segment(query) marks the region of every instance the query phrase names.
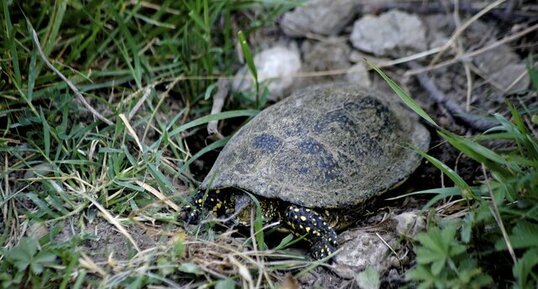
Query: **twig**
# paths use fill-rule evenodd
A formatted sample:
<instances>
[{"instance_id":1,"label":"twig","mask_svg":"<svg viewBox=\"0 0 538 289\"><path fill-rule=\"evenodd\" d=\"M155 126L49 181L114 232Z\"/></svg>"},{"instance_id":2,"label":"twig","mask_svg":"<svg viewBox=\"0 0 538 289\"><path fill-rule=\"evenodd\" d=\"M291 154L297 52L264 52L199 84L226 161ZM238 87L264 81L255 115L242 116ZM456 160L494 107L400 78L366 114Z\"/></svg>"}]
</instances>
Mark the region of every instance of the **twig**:
<instances>
[{"instance_id":1,"label":"twig","mask_svg":"<svg viewBox=\"0 0 538 289\"><path fill-rule=\"evenodd\" d=\"M517 259L510 240L507 232L505 228L502 220L497 206L495 197L492 191L486 172L484 164L483 163L481 167L484 175L486 184L491 198L491 206L492 214L500 229L510 254L514 263L516 263Z\"/></svg>"},{"instance_id":2,"label":"twig","mask_svg":"<svg viewBox=\"0 0 538 289\"><path fill-rule=\"evenodd\" d=\"M443 46L440 52L434 57L430 63L430 65L437 63L440 58L448 48L452 46L453 44L459 37L471 24L477 20L482 16L497 6L501 4L507 0L499 0L493 3L492 3L480 11L462 25L458 27L458 28L452 35L448 41ZM455 8L459 8L459 3L455 4ZM458 9L454 9L455 13Z\"/></svg>"},{"instance_id":3,"label":"twig","mask_svg":"<svg viewBox=\"0 0 538 289\"><path fill-rule=\"evenodd\" d=\"M466 77L467 83L467 87L466 100L465 111L468 112L470 111L470 107L472 91L472 78L470 66L469 62L463 62L463 65ZM454 3L455 7L453 15L454 21L458 27L457 31L462 31L466 28L461 27L461 21L458 8L459 8L460 2L459 0L455 0ZM464 50L463 45L461 39L454 39L456 44L457 54L458 55L464 54ZM436 55L436 60L441 55L444 51L442 51ZM467 27L470 25L471 21L466 21ZM471 19L478 19L478 14ZM437 60L434 61L430 62L431 63L437 62ZM490 7L494 8L491 5L487 7ZM482 10L485 11L486 9Z\"/></svg>"},{"instance_id":4,"label":"twig","mask_svg":"<svg viewBox=\"0 0 538 289\"><path fill-rule=\"evenodd\" d=\"M481 11L483 6L478 7L472 3L465 3L461 4L456 8L454 4L450 3L438 3L441 1L421 1L420 5L418 5L415 1L406 2L387 1L382 4L373 4L369 5L374 9L368 9L380 12L396 9L422 14L442 13L446 13L449 11L457 9L457 10L471 14L477 13ZM510 5L512 1L508 1L508 4L504 7L493 8L488 14L503 21L507 21L513 23L516 21L529 21L529 22L538 20L538 13L531 13L534 11L514 11L514 5ZM375 3L375 0L370 2Z\"/></svg>"},{"instance_id":5,"label":"twig","mask_svg":"<svg viewBox=\"0 0 538 289\"><path fill-rule=\"evenodd\" d=\"M467 53L456 57L450 60L436 64L437 65L427 67L423 67L419 69L414 69L410 71L406 72L406 76L415 75L429 71L434 70L450 65L454 64L460 61L469 61L473 57L495 48L501 45L514 40L523 36L533 31L538 29L538 23L519 32L509 36L497 41L490 45Z\"/></svg>"},{"instance_id":6,"label":"twig","mask_svg":"<svg viewBox=\"0 0 538 289\"><path fill-rule=\"evenodd\" d=\"M466 112L455 102L444 95L438 88L432 79L428 77L424 72L420 74L416 75L417 78L422 87L426 90L431 98L441 105L446 108L449 113L456 118L460 120L469 126L477 130L484 131L493 127L497 125L497 123L472 114ZM408 66L415 70L419 70L423 67L414 62L409 62Z\"/></svg>"},{"instance_id":7,"label":"twig","mask_svg":"<svg viewBox=\"0 0 538 289\"><path fill-rule=\"evenodd\" d=\"M155 86L151 85L147 87L146 87L143 95L135 105L130 112L128 116L128 120L131 120L132 118L137 112L150 94L154 87Z\"/></svg>"},{"instance_id":8,"label":"twig","mask_svg":"<svg viewBox=\"0 0 538 289\"><path fill-rule=\"evenodd\" d=\"M230 87L229 81L225 79L219 79L217 83L217 91L213 97L213 102L211 114L221 113L227 94L228 95ZM218 129L218 121L214 120L209 122L207 126L207 131L210 136L215 136L220 139L224 138L220 133Z\"/></svg>"},{"instance_id":9,"label":"twig","mask_svg":"<svg viewBox=\"0 0 538 289\"><path fill-rule=\"evenodd\" d=\"M36 31L32 27L32 36L34 44L36 47L39 55L45 64L66 83L69 87L75 94L79 100L93 115L104 122L109 125L113 125L113 122L109 120L94 109L86 100L79 91L77 87L69 80L58 70L51 64L45 55L41 47Z\"/></svg>"}]
</instances>

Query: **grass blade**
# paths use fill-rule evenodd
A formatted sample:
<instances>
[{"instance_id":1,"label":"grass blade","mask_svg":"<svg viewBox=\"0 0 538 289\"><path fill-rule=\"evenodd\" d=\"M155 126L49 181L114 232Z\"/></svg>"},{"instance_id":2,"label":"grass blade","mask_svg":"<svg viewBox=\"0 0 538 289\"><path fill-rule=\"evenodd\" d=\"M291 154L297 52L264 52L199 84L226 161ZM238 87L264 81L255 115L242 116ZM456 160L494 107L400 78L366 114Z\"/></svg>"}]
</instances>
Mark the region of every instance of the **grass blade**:
<instances>
[{"instance_id":1,"label":"grass blade","mask_svg":"<svg viewBox=\"0 0 538 289\"><path fill-rule=\"evenodd\" d=\"M418 149L416 151L425 158L446 175L454 182L457 187L461 189L461 195L466 199L477 199L470 187L457 173L445 164L439 160L429 155L425 152Z\"/></svg>"},{"instance_id":2,"label":"grass blade","mask_svg":"<svg viewBox=\"0 0 538 289\"><path fill-rule=\"evenodd\" d=\"M15 76L15 81L17 82L17 86L22 87L22 78L19 63L19 58L16 45L16 41L14 39L14 32L8 5L8 1L2 1L4 20L6 32L5 39L7 40L6 43L8 43L13 67Z\"/></svg>"},{"instance_id":3,"label":"grass blade","mask_svg":"<svg viewBox=\"0 0 538 289\"><path fill-rule=\"evenodd\" d=\"M43 129L43 142L45 151L45 155L47 159L50 159L50 149L51 145L50 136L50 127L44 115L42 109L40 112L40 116L42 121Z\"/></svg>"},{"instance_id":4,"label":"grass blade","mask_svg":"<svg viewBox=\"0 0 538 289\"><path fill-rule=\"evenodd\" d=\"M534 65L534 58L532 54L530 54L528 59L527 68L530 79L533 87L535 91L538 91L538 71Z\"/></svg>"},{"instance_id":5,"label":"grass blade","mask_svg":"<svg viewBox=\"0 0 538 289\"><path fill-rule=\"evenodd\" d=\"M187 161L183 164L179 170L180 171L184 171L188 168L190 164L196 160L201 156L208 152L220 147L222 147L229 141L230 137L225 137L227 138L224 138L214 142L200 150Z\"/></svg>"},{"instance_id":6,"label":"grass blade","mask_svg":"<svg viewBox=\"0 0 538 289\"><path fill-rule=\"evenodd\" d=\"M254 60L247 42L245 37L242 31L238 31L238 36L241 48L246 62L250 72L254 80L256 89L256 107L259 108L259 84L257 70L255 65Z\"/></svg>"},{"instance_id":7,"label":"grass blade","mask_svg":"<svg viewBox=\"0 0 538 289\"><path fill-rule=\"evenodd\" d=\"M414 101L404 90L389 77L378 67L374 64L368 61L366 61L368 65L378 73L387 83L391 88L402 100L406 105L421 117L428 122L434 126L439 127L435 121L421 108L419 104Z\"/></svg>"},{"instance_id":8,"label":"grass blade","mask_svg":"<svg viewBox=\"0 0 538 289\"><path fill-rule=\"evenodd\" d=\"M260 112L257 110L238 110L234 111L230 111L204 116L182 125L169 133L169 138L196 126L207 123L211 121L224 119L238 117L245 117L243 116L251 117L256 115Z\"/></svg>"}]
</instances>

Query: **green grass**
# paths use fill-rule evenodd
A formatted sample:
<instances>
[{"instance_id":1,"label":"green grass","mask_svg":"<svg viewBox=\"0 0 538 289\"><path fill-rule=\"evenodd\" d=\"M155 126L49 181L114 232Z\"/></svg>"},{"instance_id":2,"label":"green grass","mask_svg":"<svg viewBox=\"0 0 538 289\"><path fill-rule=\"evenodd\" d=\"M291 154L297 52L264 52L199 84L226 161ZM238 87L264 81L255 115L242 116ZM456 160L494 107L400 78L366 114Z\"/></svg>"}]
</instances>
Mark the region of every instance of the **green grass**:
<instances>
[{"instance_id":1,"label":"green grass","mask_svg":"<svg viewBox=\"0 0 538 289\"><path fill-rule=\"evenodd\" d=\"M287 1L239 1L225 0L147 1L2 1L0 19L0 288L94 288L117 287L142 288L153 286L173 287L240 288L260 283L262 287L275 288L284 272L291 270L301 276L320 264L285 250L296 241L289 236L270 249L260 232L267 230L258 217L247 237L233 238L217 229L216 219L185 231L178 216L189 195L196 189L195 163L207 153L224 145L228 139L205 140L205 124L214 120L237 124L255 115L264 104L263 87L256 87L256 103L241 95L233 95L222 113L211 115L211 99L218 78L231 76L240 66L235 55L238 44L254 79L257 74L248 42L250 34L271 23L294 3ZM467 138L443 130L392 81L392 86L410 107L436 128L446 141L484 166L484 176L476 176L482 182L468 184L451 168L423 152L424 156L455 183L454 187L428 190L435 195L424 209L429 210L446 197L460 196L465 199L464 216L449 222L431 213L429 230L416 237L418 266L407 276L422 287L478 287L506 277L505 283L516 288L535 288L538 247L536 236L538 218L537 193L538 142L527 123L538 124L536 111L512 110L511 119L498 116L499 126L480 136ZM32 28L36 31L44 53L55 68L76 86L90 106L112 122L110 126L98 119L79 101L67 82L46 66L32 40ZM507 140L513 145L510 150L496 151L486 147L482 141ZM99 250L112 239L120 246L115 256ZM530 66L533 86L538 86L537 72Z\"/></svg>"},{"instance_id":2,"label":"green grass","mask_svg":"<svg viewBox=\"0 0 538 289\"><path fill-rule=\"evenodd\" d=\"M262 263L262 256L279 254L289 245L287 239L276 249L262 252L252 249L252 243L229 243L229 237L218 235L211 224L200 227L201 231L185 233L178 218L181 207L197 185L190 169L195 161L206 153L226 144L227 138L210 142L203 139L205 124L213 120L230 121L235 119L244 120L258 113L260 106L241 97L231 97L222 113L210 115L212 88L220 77L230 77L242 64L237 61L235 48L239 30L244 53L249 34L268 24L294 4L287 1L226 1L203 0L143 2L113 1L2 1L0 48L0 246L0 288L57 288L119 287L178 286L187 284L225 288L241 287L242 282L258 282L259 276L246 277L245 272L264 272L263 284L274 282L276 272L292 267L308 266L304 259L291 256L291 262ZM129 262L110 256L107 262L87 254L87 246L92 242L108 242L89 230L95 224L110 224L110 230L123 241L125 253L132 257ZM43 53L56 69L80 91L91 107L111 121L111 126L98 119L79 101L66 81L46 66L32 40L32 28L36 31ZM228 265L220 269L206 267L197 254L205 251L212 252ZM158 240L149 247L141 243L145 235L156 236ZM249 64L253 58L245 55Z\"/></svg>"},{"instance_id":3,"label":"green grass","mask_svg":"<svg viewBox=\"0 0 538 289\"><path fill-rule=\"evenodd\" d=\"M422 108L394 82L374 65L369 64L382 76L409 107L436 129L439 136L463 154L481 165L483 174L475 176L478 185L471 187L452 169L433 157L419 151L427 160L450 178L456 187L450 188L431 189L424 193L437 194L423 209L428 210L436 203L448 198L458 196L466 200L464 207L456 211L461 217L443 218L435 214L430 214L429 226L426 232L419 233L415 239L416 266L407 273L408 280L416 282L418 288L480 288L494 286L500 288L536 288L538 284L538 275L535 271L538 267L538 235L538 137L532 129L536 127L538 111L533 111L524 106L517 109L511 103L507 103L511 115L510 119L499 115L495 115L498 125L484 133L471 138L458 135L438 126ZM495 150L484 145L485 141L503 143L503 149ZM538 77L535 67L529 65L529 73L532 83L537 83Z\"/></svg>"}]
</instances>

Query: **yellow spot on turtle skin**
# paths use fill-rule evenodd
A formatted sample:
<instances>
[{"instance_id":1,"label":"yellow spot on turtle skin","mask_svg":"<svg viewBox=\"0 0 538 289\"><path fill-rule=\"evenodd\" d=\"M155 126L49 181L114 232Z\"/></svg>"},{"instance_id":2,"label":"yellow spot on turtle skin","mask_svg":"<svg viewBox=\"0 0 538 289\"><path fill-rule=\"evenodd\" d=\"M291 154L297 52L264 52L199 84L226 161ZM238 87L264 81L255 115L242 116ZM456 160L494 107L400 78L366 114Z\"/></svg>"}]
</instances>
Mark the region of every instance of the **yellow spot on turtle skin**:
<instances>
[{"instance_id":1,"label":"yellow spot on turtle skin","mask_svg":"<svg viewBox=\"0 0 538 289\"><path fill-rule=\"evenodd\" d=\"M296 215L293 216L295 217L293 218L298 219L298 216Z\"/></svg>"},{"instance_id":2,"label":"yellow spot on turtle skin","mask_svg":"<svg viewBox=\"0 0 538 289\"><path fill-rule=\"evenodd\" d=\"M218 189L214 192L217 194L221 193L220 192L220 189Z\"/></svg>"},{"instance_id":3,"label":"yellow spot on turtle skin","mask_svg":"<svg viewBox=\"0 0 538 289\"><path fill-rule=\"evenodd\" d=\"M203 199L197 199L196 202L200 204L203 203Z\"/></svg>"},{"instance_id":4,"label":"yellow spot on turtle skin","mask_svg":"<svg viewBox=\"0 0 538 289\"><path fill-rule=\"evenodd\" d=\"M291 222L291 226L294 230L295 229L295 225L292 223Z\"/></svg>"},{"instance_id":5,"label":"yellow spot on turtle skin","mask_svg":"<svg viewBox=\"0 0 538 289\"><path fill-rule=\"evenodd\" d=\"M327 226L327 223L325 222L323 222L323 225Z\"/></svg>"},{"instance_id":6,"label":"yellow spot on turtle skin","mask_svg":"<svg viewBox=\"0 0 538 289\"><path fill-rule=\"evenodd\" d=\"M293 211L297 212L301 211L297 208L294 208Z\"/></svg>"},{"instance_id":7,"label":"yellow spot on turtle skin","mask_svg":"<svg viewBox=\"0 0 538 289\"><path fill-rule=\"evenodd\" d=\"M307 233L309 233L311 229L310 227L306 227L306 229L305 229Z\"/></svg>"},{"instance_id":8,"label":"yellow spot on turtle skin","mask_svg":"<svg viewBox=\"0 0 538 289\"><path fill-rule=\"evenodd\" d=\"M302 221L306 221L306 217L305 216L301 216L300 218Z\"/></svg>"},{"instance_id":9,"label":"yellow spot on turtle skin","mask_svg":"<svg viewBox=\"0 0 538 289\"><path fill-rule=\"evenodd\" d=\"M305 209L306 212L310 212L311 210L307 208L308 209Z\"/></svg>"},{"instance_id":10,"label":"yellow spot on turtle skin","mask_svg":"<svg viewBox=\"0 0 538 289\"><path fill-rule=\"evenodd\" d=\"M304 229L304 228L301 224L300 227L299 225L300 229Z\"/></svg>"},{"instance_id":11,"label":"yellow spot on turtle skin","mask_svg":"<svg viewBox=\"0 0 538 289\"><path fill-rule=\"evenodd\" d=\"M214 198L210 198L210 199L213 203L215 201Z\"/></svg>"},{"instance_id":12,"label":"yellow spot on turtle skin","mask_svg":"<svg viewBox=\"0 0 538 289\"><path fill-rule=\"evenodd\" d=\"M220 202L216 204L216 208L219 209L222 207L222 202L221 204Z\"/></svg>"}]
</instances>

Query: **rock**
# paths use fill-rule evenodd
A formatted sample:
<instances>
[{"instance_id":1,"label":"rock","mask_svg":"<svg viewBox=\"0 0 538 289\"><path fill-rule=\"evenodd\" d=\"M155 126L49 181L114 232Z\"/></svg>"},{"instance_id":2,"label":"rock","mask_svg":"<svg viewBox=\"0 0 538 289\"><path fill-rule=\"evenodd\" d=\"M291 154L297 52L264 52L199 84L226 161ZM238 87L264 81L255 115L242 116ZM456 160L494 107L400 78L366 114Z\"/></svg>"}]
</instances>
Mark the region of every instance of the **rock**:
<instances>
[{"instance_id":1,"label":"rock","mask_svg":"<svg viewBox=\"0 0 538 289\"><path fill-rule=\"evenodd\" d=\"M340 0L336 1L330 0L313 0L306 2L304 6L299 7L292 11L284 14L280 23L283 32L289 36L296 37L303 37L310 33L326 35L336 35L353 19L356 14L355 4L355 0Z\"/></svg>"},{"instance_id":2,"label":"rock","mask_svg":"<svg viewBox=\"0 0 538 289\"><path fill-rule=\"evenodd\" d=\"M301 49L303 60L301 73L308 76L295 79L291 90L294 91L308 86L337 81L345 81L345 75L343 74L351 65L349 58L352 49L343 38L330 37L323 41L318 41L306 40L302 42ZM320 75L312 75L313 72L321 72ZM337 72L334 74L324 74L324 72Z\"/></svg>"},{"instance_id":3,"label":"rock","mask_svg":"<svg viewBox=\"0 0 538 289\"><path fill-rule=\"evenodd\" d=\"M423 23L426 28L426 40L430 48L440 47L445 45L448 41L450 36L450 32L454 31L455 25L453 20L453 16L448 14L433 14L431 15L427 15L421 16Z\"/></svg>"},{"instance_id":4,"label":"rock","mask_svg":"<svg viewBox=\"0 0 538 289\"><path fill-rule=\"evenodd\" d=\"M391 261L389 257L391 252L385 243L374 233L359 229L355 230L346 231L339 236L342 251L334 257L334 271L341 277L349 279L354 278L355 274L364 270L368 267L375 269L381 275L391 267ZM380 233L380 236L393 248L398 248L399 244L397 236L392 233Z\"/></svg>"},{"instance_id":5,"label":"rock","mask_svg":"<svg viewBox=\"0 0 538 289\"><path fill-rule=\"evenodd\" d=\"M355 277L358 273L370 268L374 269L381 276L385 276L392 268L400 268L410 261L408 256L402 252L407 252L404 246L400 245L400 236L411 237L420 231L425 227L424 217L417 211L410 211L389 217L391 219L374 226L375 230L368 230L358 229L346 231L339 235L339 240L341 252L336 255L333 260L334 262L333 271L342 278L351 279ZM397 256L392 252L390 248L396 252Z\"/></svg>"},{"instance_id":6,"label":"rock","mask_svg":"<svg viewBox=\"0 0 538 289\"><path fill-rule=\"evenodd\" d=\"M330 38L326 41L304 41L301 49L303 56L304 65L303 66L305 71L323 71L345 69L349 68L351 65L349 61L349 56L351 52L351 48L343 41L334 38Z\"/></svg>"},{"instance_id":7,"label":"rock","mask_svg":"<svg viewBox=\"0 0 538 289\"><path fill-rule=\"evenodd\" d=\"M396 223L396 232L401 236L410 237L414 237L417 233L425 228L425 223L423 215L419 215L417 211L413 211L411 212L405 212L398 215L393 216L392 218Z\"/></svg>"},{"instance_id":8,"label":"rock","mask_svg":"<svg viewBox=\"0 0 538 289\"><path fill-rule=\"evenodd\" d=\"M502 68L501 70L494 72L489 75L489 80L493 81L500 89L509 94L525 90L529 87L530 81L529 76L527 72L527 67L525 63L512 63Z\"/></svg>"},{"instance_id":9,"label":"rock","mask_svg":"<svg viewBox=\"0 0 538 289\"><path fill-rule=\"evenodd\" d=\"M501 45L497 47L476 56L473 61L477 66L485 75L484 75L488 80L492 81L494 86L506 93L513 93L527 89L530 83L530 78L526 73L527 69L525 63L521 61L520 57L507 45ZM523 75L519 80L517 78ZM512 86L515 81L516 83Z\"/></svg>"},{"instance_id":10,"label":"rock","mask_svg":"<svg viewBox=\"0 0 538 289\"><path fill-rule=\"evenodd\" d=\"M487 73L495 72L503 69L506 65L517 63L521 61L518 55L514 53L510 47L506 45L501 45L493 49L489 50L474 57L473 61L477 66L481 70ZM483 46L489 46L487 44ZM493 42L488 43L492 44Z\"/></svg>"},{"instance_id":11,"label":"rock","mask_svg":"<svg viewBox=\"0 0 538 289\"><path fill-rule=\"evenodd\" d=\"M277 46L258 53L254 58L254 62L257 69L258 79L259 82L268 82L267 86L269 93L268 99L275 101L285 96L289 93L289 89L294 82L294 76L301 70L301 62L299 52L297 48L289 48L282 46ZM232 85L232 90L237 91L246 91L254 88L254 82L246 65L235 75Z\"/></svg>"},{"instance_id":12,"label":"rock","mask_svg":"<svg viewBox=\"0 0 538 289\"><path fill-rule=\"evenodd\" d=\"M392 10L379 16L366 15L355 22L353 28L350 40L355 48L367 52L380 56L386 56L400 57L427 49L426 34L425 28L422 22L416 15L410 14L396 10Z\"/></svg>"},{"instance_id":13,"label":"rock","mask_svg":"<svg viewBox=\"0 0 538 289\"><path fill-rule=\"evenodd\" d=\"M350 67L352 68L349 68L346 74L346 81L350 83L362 86L368 88L372 86L372 83L370 79L366 65L364 62L360 62Z\"/></svg>"}]
</instances>

